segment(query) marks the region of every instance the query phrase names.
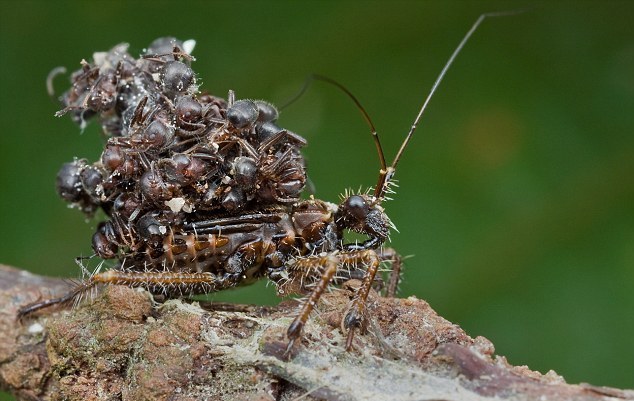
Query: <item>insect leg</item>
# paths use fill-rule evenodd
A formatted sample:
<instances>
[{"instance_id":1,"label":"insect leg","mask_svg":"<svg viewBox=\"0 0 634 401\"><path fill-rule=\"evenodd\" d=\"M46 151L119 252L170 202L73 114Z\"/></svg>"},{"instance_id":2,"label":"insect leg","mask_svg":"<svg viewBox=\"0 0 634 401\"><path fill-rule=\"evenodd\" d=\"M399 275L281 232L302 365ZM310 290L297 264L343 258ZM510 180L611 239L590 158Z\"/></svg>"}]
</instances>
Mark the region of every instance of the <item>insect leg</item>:
<instances>
[{"instance_id":1,"label":"insect leg","mask_svg":"<svg viewBox=\"0 0 634 401\"><path fill-rule=\"evenodd\" d=\"M300 312L287 329L287 335L289 339L289 343L287 349L287 353L292 348L295 341L301 337L302 330L310 314L331 281L337 270L339 262L338 257L334 255L327 255L322 257L307 257L296 260L293 267L299 270L308 270L313 269L319 266L323 267L323 271L319 280L316 284L308 298L304 303Z\"/></svg>"},{"instance_id":2,"label":"insect leg","mask_svg":"<svg viewBox=\"0 0 634 401\"><path fill-rule=\"evenodd\" d=\"M294 142L300 146L305 146L307 142L304 138L292 132L288 131L284 129L282 129L261 143L258 148L258 153L262 153L283 140L287 140L291 142Z\"/></svg>"},{"instance_id":3,"label":"insect leg","mask_svg":"<svg viewBox=\"0 0 634 401\"><path fill-rule=\"evenodd\" d=\"M402 257L392 248L384 248L378 252L378 257L383 261L390 262L391 266L391 270L388 278L388 282L385 294L386 297L391 298L395 297L398 290L398 285L400 281L401 277L402 263Z\"/></svg>"},{"instance_id":4,"label":"insect leg","mask_svg":"<svg viewBox=\"0 0 634 401\"><path fill-rule=\"evenodd\" d=\"M54 306L67 304L74 300L94 287L95 283L90 282L86 282L78 285L70 291L61 297L42 300L39 300L19 308L17 314L17 320L19 321L28 316L42 309Z\"/></svg>"},{"instance_id":5,"label":"insect leg","mask_svg":"<svg viewBox=\"0 0 634 401\"><path fill-rule=\"evenodd\" d=\"M138 271L123 271L112 269L105 272L97 274L91 277L91 282L98 284L106 284L125 285L131 287L140 287L148 290L153 293L158 293L170 296L179 295L191 295L209 293L218 291L235 286L241 277L236 274L226 274L221 276L217 276L208 272L194 272L148 271L136 272Z\"/></svg>"},{"instance_id":6,"label":"insect leg","mask_svg":"<svg viewBox=\"0 0 634 401\"><path fill-rule=\"evenodd\" d=\"M78 299L98 284L115 285L125 285L131 287L142 287L153 293L158 293L166 295L191 295L214 292L235 286L240 280L240 274L226 274L222 276L217 276L207 272L199 273L191 273L160 271L150 271L140 272L111 269L102 273L95 274L61 297L34 302L19 309L18 314L19 320L39 310L53 306L65 304Z\"/></svg>"},{"instance_id":7,"label":"insect leg","mask_svg":"<svg viewBox=\"0 0 634 401\"><path fill-rule=\"evenodd\" d=\"M344 317L342 323L344 328L348 330L346 345L347 350L351 350L355 329L362 327L363 321L363 314L365 307L367 297L372 285L381 262L380 256L373 250L366 250L364 251L358 251L347 253L343 253L339 255L340 262L345 265L357 265L361 262L367 269L360 288L358 289L348 313Z\"/></svg>"}]
</instances>

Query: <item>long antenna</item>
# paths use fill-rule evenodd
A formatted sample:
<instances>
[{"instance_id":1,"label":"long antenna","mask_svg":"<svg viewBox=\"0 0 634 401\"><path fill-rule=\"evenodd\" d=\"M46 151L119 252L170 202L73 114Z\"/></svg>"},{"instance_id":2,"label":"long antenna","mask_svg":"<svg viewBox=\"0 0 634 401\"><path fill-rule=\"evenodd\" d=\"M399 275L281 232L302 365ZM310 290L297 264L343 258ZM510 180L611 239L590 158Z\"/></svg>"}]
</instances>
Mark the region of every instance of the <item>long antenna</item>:
<instances>
[{"instance_id":1,"label":"long antenna","mask_svg":"<svg viewBox=\"0 0 634 401\"><path fill-rule=\"evenodd\" d=\"M467 42L485 18L492 17L505 16L518 14L525 11L523 10L515 10L517 11L495 12L481 14L471 28L464 37L452 54L440 73L431 89L410 129L410 130L406 138L402 144L393 162L391 167L395 168L404 150L408 144L415 131L424 112L428 104L445 75L448 70L457 56L461 51Z\"/></svg>"},{"instance_id":2,"label":"long antenna","mask_svg":"<svg viewBox=\"0 0 634 401\"><path fill-rule=\"evenodd\" d=\"M387 167L383 150L375 127L369 115L358 99L342 84L328 77L317 74L312 74L307 77L301 90L290 100L280 107L281 110L298 100L307 90L311 83L316 80L325 82L336 87L342 91L354 102L370 129L378 154L381 166L381 170L385 170Z\"/></svg>"},{"instance_id":3,"label":"long antenna","mask_svg":"<svg viewBox=\"0 0 634 401\"><path fill-rule=\"evenodd\" d=\"M516 11L495 12L485 13L479 16L473 25L463 38L450 57L437 78L423 104L398 152L397 153L390 167L386 169L382 169L380 172L379 180L375 189L375 197L378 199L382 198L386 191L390 181L395 172L396 167L405 149L409 143L420 121L422 116L435 92L441 82L455 59L470 38L484 20L489 17L507 16L521 13L525 10L514 10Z\"/></svg>"}]
</instances>

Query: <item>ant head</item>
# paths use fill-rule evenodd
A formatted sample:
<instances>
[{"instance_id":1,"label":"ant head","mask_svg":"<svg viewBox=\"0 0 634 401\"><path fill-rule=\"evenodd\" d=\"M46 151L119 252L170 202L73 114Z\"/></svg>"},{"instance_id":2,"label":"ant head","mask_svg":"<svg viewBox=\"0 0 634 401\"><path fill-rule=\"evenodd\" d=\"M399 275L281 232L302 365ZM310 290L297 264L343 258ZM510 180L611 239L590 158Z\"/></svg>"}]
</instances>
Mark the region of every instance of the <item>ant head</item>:
<instances>
[{"instance_id":1,"label":"ant head","mask_svg":"<svg viewBox=\"0 0 634 401\"><path fill-rule=\"evenodd\" d=\"M107 221L108 222L101 222L92 238L92 248L99 257L103 259L112 259L116 257L118 252L118 247L116 241L116 237L115 230L111 222Z\"/></svg>"}]
</instances>

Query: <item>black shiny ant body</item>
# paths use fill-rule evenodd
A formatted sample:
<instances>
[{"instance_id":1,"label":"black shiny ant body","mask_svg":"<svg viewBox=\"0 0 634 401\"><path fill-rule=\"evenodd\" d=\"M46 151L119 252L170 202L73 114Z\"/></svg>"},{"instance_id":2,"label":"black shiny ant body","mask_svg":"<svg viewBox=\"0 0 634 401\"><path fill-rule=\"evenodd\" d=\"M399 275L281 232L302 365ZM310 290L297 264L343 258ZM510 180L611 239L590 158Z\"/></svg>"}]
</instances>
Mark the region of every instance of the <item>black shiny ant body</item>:
<instances>
[{"instance_id":1,"label":"black shiny ant body","mask_svg":"<svg viewBox=\"0 0 634 401\"><path fill-rule=\"evenodd\" d=\"M361 278L361 284L343 317L342 326L347 332L346 348L351 349L355 332L364 327L366 302L369 291L378 282L380 265L388 261L392 269L385 291L387 296L396 296L402 260L394 250L383 247L393 226L382 205L391 186L397 165L415 130L428 103L452 62L484 18L502 14L483 14L475 23L458 46L439 75L391 165L387 165L377 133L368 115L349 91L329 78L315 77L341 88L357 104L369 126L378 151L381 167L374 191L346 195L339 205L316 199L298 199L306 178L299 148L306 143L300 136L276 126L277 110L267 102L234 99L231 92L226 103L208 95L195 96L191 89L196 77L186 63L176 60L181 51L174 45L173 53L148 56L142 59L141 77L152 72L160 77L151 84L131 91L146 94L136 105L130 125L124 125L109 139L101 161L92 166L82 159L66 164L58 176L58 189L61 196L89 213L100 206L111 219L100 225L93 238L93 249L100 258L119 260L115 268L102 272L96 272L62 298L37 302L20 309L22 317L42 308L74 300L98 284L118 284L145 288L154 293L173 297L213 292L245 284L264 276L275 283L279 295L298 293L308 295L288 329L289 349L299 339L310 314L329 285L350 278ZM346 243L343 235L350 230L368 237L361 243ZM152 52L165 53L165 43L175 44L173 40L159 39L151 46ZM75 84L68 95L82 102L86 95L77 92ZM93 69L84 66L86 76L95 81ZM101 110L87 103L81 108L96 112ZM178 129L195 133L191 135L180 133Z\"/></svg>"}]
</instances>

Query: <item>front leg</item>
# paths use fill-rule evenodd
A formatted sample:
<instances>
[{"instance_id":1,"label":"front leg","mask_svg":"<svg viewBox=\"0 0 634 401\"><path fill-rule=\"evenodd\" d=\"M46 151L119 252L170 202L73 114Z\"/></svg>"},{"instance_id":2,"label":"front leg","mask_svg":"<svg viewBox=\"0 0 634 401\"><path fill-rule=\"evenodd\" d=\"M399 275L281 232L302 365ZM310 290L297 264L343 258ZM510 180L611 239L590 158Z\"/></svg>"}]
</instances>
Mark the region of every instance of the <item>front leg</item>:
<instances>
[{"instance_id":1,"label":"front leg","mask_svg":"<svg viewBox=\"0 0 634 401\"><path fill-rule=\"evenodd\" d=\"M304 303L300 312L287 329L287 335L289 339L289 343L287 347L287 353L291 350L296 340L301 337L302 331L309 316L312 311L330 282L337 271L339 261L337 256L331 255L327 255L322 257L307 257L299 259L289 268L293 269L297 268L300 272L314 269L320 267L323 269L320 279L316 284L308 298Z\"/></svg>"},{"instance_id":2,"label":"front leg","mask_svg":"<svg viewBox=\"0 0 634 401\"><path fill-rule=\"evenodd\" d=\"M366 267L366 272L361 285L357 291L351 305L342 322L343 328L348 330L346 345L346 350L352 349L352 342L356 329L363 327L366 302L367 297L374 281L376 274L381 263L381 257L373 250L367 250L341 254L340 259L343 264L357 266L361 264Z\"/></svg>"},{"instance_id":3,"label":"front leg","mask_svg":"<svg viewBox=\"0 0 634 401\"><path fill-rule=\"evenodd\" d=\"M348 331L346 343L346 350L351 349L355 331L363 326L366 301L370 290L377 279L377 272L382 262L391 262L392 268L385 296L393 297L397 289L402 264L400 255L390 248L378 252L372 249L348 251L322 256L301 257L284 268L287 278L279 274L270 277L278 285L278 293L283 294L305 290L304 279L309 283L314 283L312 290L300 311L287 330L287 335L289 339L288 352L300 336L309 316L329 284L337 280L337 277L352 277L363 271L362 283L356 293L351 305L342 322L343 329ZM319 275L318 281L310 280Z\"/></svg>"}]
</instances>

